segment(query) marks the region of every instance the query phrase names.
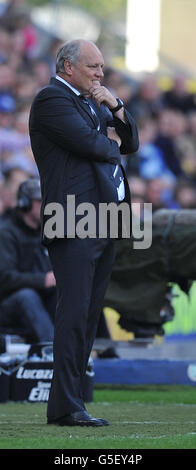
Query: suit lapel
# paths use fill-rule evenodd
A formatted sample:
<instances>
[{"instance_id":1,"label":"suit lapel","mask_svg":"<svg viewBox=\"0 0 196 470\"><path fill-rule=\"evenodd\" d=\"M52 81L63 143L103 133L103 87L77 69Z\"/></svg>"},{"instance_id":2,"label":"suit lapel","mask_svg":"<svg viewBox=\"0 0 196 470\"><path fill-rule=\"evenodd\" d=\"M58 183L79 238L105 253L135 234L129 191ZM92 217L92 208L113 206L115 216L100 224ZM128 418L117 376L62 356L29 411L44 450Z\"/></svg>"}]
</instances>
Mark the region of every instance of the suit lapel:
<instances>
[{"instance_id":1,"label":"suit lapel","mask_svg":"<svg viewBox=\"0 0 196 470\"><path fill-rule=\"evenodd\" d=\"M97 123L96 119L93 115L88 104L83 101L79 96L75 95L74 94L74 98L77 105L81 108L88 114L95 126L96 127L97 127Z\"/></svg>"},{"instance_id":2,"label":"suit lapel","mask_svg":"<svg viewBox=\"0 0 196 470\"><path fill-rule=\"evenodd\" d=\"M80 109L80 108L86 113L87 113L90 118L95 126L96 127L97 127L97 123L87 103L86 103L78 96L65 84L59 80L58 80L54 77L53 76L50 80L50 85L53 85L59 87L65 91L65 93L71 95L75 102L77 107Z\"/></svg>"}]
</instances>

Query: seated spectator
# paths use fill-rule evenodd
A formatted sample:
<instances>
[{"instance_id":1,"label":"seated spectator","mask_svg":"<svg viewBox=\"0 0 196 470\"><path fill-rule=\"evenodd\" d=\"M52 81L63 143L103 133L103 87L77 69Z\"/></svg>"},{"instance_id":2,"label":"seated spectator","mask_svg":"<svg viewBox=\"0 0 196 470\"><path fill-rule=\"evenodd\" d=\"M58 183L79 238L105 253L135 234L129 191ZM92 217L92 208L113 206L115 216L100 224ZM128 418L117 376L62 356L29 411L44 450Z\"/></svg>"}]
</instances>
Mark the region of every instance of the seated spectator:
<instances>
[{"instance_id":1,"label":"seated spectator","mask_svg":"<svg viewBox=\"0 0 196 470\"><path fill-rule=\"evenodd\" d=\"M1 18L0 24L4 27L10 32L14 33L17 32L21 33L22 39L22 51L20 47L20 52L24 53L24 58L29 59L34 58L37 52L37 45L38 41L36 29L32 23L30 15L30 11L25 0L12 0L8 1L2 17Z\"/></svg>"},{"instance_id":2,"label":"seated spectator","mask_svg":"<svg viewBox=\"0 0 196 470\"><path fill-rule=\"evenodd\" d=\"M186 78L182 75L177 75L174 79L172 88L164 93L163 96L163 100L165 107L167 107L171 109L180 111L185 114L190 111L196 109L196 104L194 99L194 95L189 93L187 87L187 82Z\"/></svg>"},{"instance_id":3,"label":"seated spectator","mask_svg":"<svg viewBox=\"0 0 196 470\"><path fill-rule=\"evenodd\" d=\"M15 89L14 87L15 94L17 97L17 102L20 106L23 105L23 106L28 105L31 103L37 91L39 86L37 82L36 77L30 72L23 72L17 74L17 78L15 84ZM27 118L27 122L28 124L28 120Z\"/></svg>"},{"instance_id":4,"label":"seated spectator","mask_svg":"<svg viewBox=\"0 0 196 470\"><path fill-rule=\"evenodd\" d=\"M156 77L152 74L147 74L140 83L137 90L134 94L130 101L128 108L133 115L136 120L142 117L147 116L156 117L159 112L163 107L162 98L162 94L158 87Z\"/></svg>"},{"instance_id":5,"label":"seated spectator","mask_svg":"<svg viewBox=\"0 0 196 470\"><path fill-rule=\"evenodd\" d=\"M37 89L39 89L43 87L48 83L50 79L51 73L49 65L46 60L37 59L37 60L33 62L32 67L32 71L34 76L37 83Z\"/></svg>"},{"instance_id":6,"label":"seated spectator","mask_svg":"<svg viewBox=\"0 0 196 470\"><path fill-rule=\"evenodd\" d=\"M152 205L152 210L153 212L159 209L163 208L168 207L170 199L171 201L173 197L173 190L175 186L175 184L168 180L161 178L157 178L155 179L150 179L147 181L146 196L146 202L151 203Z\"/></svg>"},{"instance_id":7,"label":"seated spectator","mask_svg":"<svg viewBox=\"0 0 196 470\"><path fill-rule=\"evenodd\" d=\"M130 188L131 194L132 198L131 196L132 201L137 202L137 199L144 201L146 200L146 194L147 184L146 180L143 179L136 175L135 175L128 177L128 183Z\"/></svg>"},{"instance_id":8,"label":"seated spectator","mask_svg":"<svg viewBox=\"0 0 196 470\"><path fill-rule=\"evenodd\" d=\"M142 118L138 123L138 129L140 145L138 152L139 174L142 178L146 179L165 178L169 179L174 182L175 176L168 166L164 158L162 150L155 143L157 129L155 120L151 118Z\"/></svg>"},{"instance_id":9,"label":"seated spectator","mask_svg":"<svg viewBox=\"0 0 196 470\"><path fill-rule=\"evenodd\" d=\"M56 56L57 52L59 49L64 43L64 41L56 36L54 36L52 35L49 39L48 44L46 49L44 46L41 56L43 61L44 60L48 65L50 70L50 74L51 76L55 76L56 74Z\"/></svg>"},{"instance_id":10,"label":"seated spectator","mask_svg":"<svg viewBox=\"0 0 196 470\"><path fill-rule=\"evenodd\" d=\"M132 212L141 219L143 219L144 209L144 203L147 202L146 199L147 182L141 178L135 175L134 176L130 176L128 179L128 183L130 188L131 194Z\"/></svg>"},{"instance_id":11,"label":"seated spectator","mask_svg":"<svg viewBox=\"0 0 196 470\"><path fill-rule=\"evenodd\" d=\"M0 212L0 223L9 217L10 213L17 205L17 194L20 184L27 179L35 175L36 174L32 171L32 167L28 164L27 160L22 159L21 154L18 159L17 157L11 158L6 162L2 166L2 177L0 189L0 205L1 203Z\"/></svg>"},{"instance_id":12,"label":"seated spectator","mask_svg":"<svg viewBox=\"0 0 196 470\"><path fill-rule=\"evenodd\" d=\"M41 243L40 226L40 217L41 195L39 179L30 179L23 182L19 188L17 202L17 207L9 218L1 225L0 236L0 325L9 328L24 328L28 333L32 342L53 341L53 319L56 303L56 282L50 264L48 255Z\"/></svg>"},{"instance_id":13,"label":"seated spectator","mask_svg":"<svg viewBox=\"0 0 196 470\"><path fill-rule=\"evenodd\" d=\"M10 36L7 30L1 26L0 27L0 64L5 63L7 62L9 54L10 48Z\"/></svg>"},{"instance_id":14,"label":"seated spectator","mask_svg":"<svg viewBox=\"0 0 196 470\"><path fill-rule=\"evenodd\" d=\"M190 112L187 117L187 122L188 130L191 136L194 138L195 144L196 146L196 111L192 111L194 112Z\"/></svg>"},{"instance_id":15,"label":"seated spectator","mask_svg":"<svg viewBox=\"0 0 196 470\"><path fill-rule=\"evenodd\" d=\"M180 209L196 209L196 190L195 185L188 181L178 181L178 182L174 191L174 199L176 202L177 207Z\"/></svg>"},{"instance_id":16,"label":"seated spectator","mask_svg":"<svg viewBox=\"0 0 196 470\"><path fill-rule=\"evenodd\" d=\"M178 143L179 139L183 136L186 131L187 124L186 119L182 113L178 111L174 111L169 109L163 109L159 113L157 121L157 134L154 141L155 145L161 150L164 161L167 166L175 177L176 178L185 176L181 164Z\"/></svg>"},{"instance_id":17,"label":"seated spectator","mask_svg":"<svg viewBox=\"0 0 196 470\"><path fill-rule=\"evenodd\" d=\"M196 111L187 114L187 127L186 132L178 138L177 143L177 148L180 160L180 163L183 170L185 176L190 180L196 184Z\"/></svg>"},{"instance_id":18,"label":"seated spectator","mask_svg":"<svg viewBox=\"0 0 196 470\"><path fill-rule=\"evenodd\" d=\"M28 136L24 134L20 133L13 129L4 129L0 127L0 162L1 166L8 158L9 160L9 156L19 152L24 154L24 152L27 156L29 155L30 145L30 141L29 136Z\"/></svg>"},{"instance_id":19,"label":"seated spectator","mask_svg":"<svg viewBox=\"0 0 196 470\"><path fill-rule=\"evenodd\" d=\"M11 67L9 63L1 63L0 66L0 93L8 93L11 95L15 94L14 93L13 90L15 85L16 75L17 77L16 71Z\"/></svg>"},{"instance_id":20,"label":"seated spectator","mask_svg":"<svg viewBox=\"0 0 196 470\"><path fill-rule=\"evenodd\" d=\"M4 176L7 177L8 173L9 173L14 170L20 170L27 174L27 177L31 177L35 176L38 177L38 171L34 160L31 159L28 155L27 151L25 152L15 152L8 154L7 155L2 161L1 169Z\"/></svg>"},{"instance_id":21,"label":"seated spectator","mask_svg":"<svg viewBox=\"0 0 196 470\"><path fill-rule=\"evenodd\" d=\"M28 108L16 113L13 119L12 128L6 128L0 127L0 170L7 173L11 169L15 167L21 169L30 174L30 176L38 176L38 171L35 162L30 144L30 139L28 131L28 124L29 110ZM1 99L0 101L0 109L1 107Z\"/></svg>"},{"instance_id":22,"label":"seated spectator","mask_svg":"<svg viewBox=\"0 0 196 470\"><path fill-rule=\"evenodd\" d=\"M16 102L12 95L9 93L1 92L0 90L0 129L7 129L7 130L11 129L14 121L14 119L16 108Z\"/></svg>"},{"instance_id":23,"label":"seated spectator","mask_svg":"<svg viewBox=\"0 0 196 470\"><path fill-rule=\"evenodd\" d=\"M30 139L28 131L28 117L27 113L15 112L15 106L13 109L11 98L0 94L0 157L3 161L3 154L9 152L15 152L19 150L25 149L28 147L30 150Z\"/></svg>"},{"instance_id":24,"label":"seated spectator","mask_svg":"<svg viewBox=\"0 0 196 470\"><path fill-rule=\"evenodd\" d=\"M134 85L132 80L127 76L121 72L115 69L107 67L104 71L103 85L107 87L114 95L115 96L121 98L126 105L127 108L130 100L131 100L132 92L133 89L135 85Z\"/></svg>"}]
</instances>

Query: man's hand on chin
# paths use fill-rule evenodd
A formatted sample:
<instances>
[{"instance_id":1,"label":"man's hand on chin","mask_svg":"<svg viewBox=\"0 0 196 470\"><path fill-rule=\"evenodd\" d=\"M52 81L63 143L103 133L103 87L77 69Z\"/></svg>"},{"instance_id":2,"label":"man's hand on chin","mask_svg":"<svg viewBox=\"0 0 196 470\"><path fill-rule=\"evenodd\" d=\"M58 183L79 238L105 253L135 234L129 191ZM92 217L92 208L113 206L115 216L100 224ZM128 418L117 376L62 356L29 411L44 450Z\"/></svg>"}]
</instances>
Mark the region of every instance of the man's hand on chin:
<instances>
[{"instance_id":1,"label":"man's hand on chin","mask_svg":"<svg viewBox=\"0 0 196 470\"><path fill-rule=\"evenodd\" d=\"M117 105L118 104L116 99L112 94L106 87L102 86L101 85L99 81L95 81L94 80L93 85L89 91L91 93L91 97L95 100L98 106L99 106L103 103L110 109L115 108Z\"/></svg>"},{"instance_id":2,"label":"man's hand on chin","mask_svg":"<svg viewBox=\"0 0 196 470\"><path fill-rule=\"evenodd\" d=\"M113 95L106 87L102 86L101 85L99 81L94 81L93 85L90 89L89 91L91 95L91 96L96 102L99 107L103 102L110 110L111 110L115 108L118 104L117 100L116 99ZM122 122L126 123L126 119L124 111L124 107L123 107L115 113L115 116L119 118Z\"/></svg>"}]
</instances>

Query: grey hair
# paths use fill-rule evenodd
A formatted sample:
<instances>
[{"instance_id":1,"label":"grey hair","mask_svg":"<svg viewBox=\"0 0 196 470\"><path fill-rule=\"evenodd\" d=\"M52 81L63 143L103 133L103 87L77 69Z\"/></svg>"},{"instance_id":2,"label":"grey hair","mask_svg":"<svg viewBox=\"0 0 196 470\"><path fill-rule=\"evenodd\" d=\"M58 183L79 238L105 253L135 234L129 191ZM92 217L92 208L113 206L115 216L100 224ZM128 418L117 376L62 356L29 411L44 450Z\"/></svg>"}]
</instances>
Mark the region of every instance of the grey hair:
<instances>
[{"instance_id":1,"label":"grey hair","mask_svg":"<svg viewBox=\"0 0 196 470\"><path fill-rule=\"evenodd\" d=\"M73 64L76 63L80 56L80 52L81 42L80 40L73 40L66 42L59 50L57 54L56 61L56 72L65 72L64 67L64 61L66 60L71 61L69 62Z\"/></svg>"}]
</instances>

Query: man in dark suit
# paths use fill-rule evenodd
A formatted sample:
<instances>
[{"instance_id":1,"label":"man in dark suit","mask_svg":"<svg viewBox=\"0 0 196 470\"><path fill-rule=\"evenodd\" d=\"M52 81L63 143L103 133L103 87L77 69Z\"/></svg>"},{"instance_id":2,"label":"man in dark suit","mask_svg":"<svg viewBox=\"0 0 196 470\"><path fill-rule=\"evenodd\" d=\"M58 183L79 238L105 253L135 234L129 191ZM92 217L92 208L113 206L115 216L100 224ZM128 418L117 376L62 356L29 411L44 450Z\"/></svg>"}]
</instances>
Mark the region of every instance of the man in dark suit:
<instances>
[{"instance_id":1,"label":"man in dark suit","mask_svg":"<svg viewBox=\"0 0 196 470\"><path fill-rule=\"evenodd\" d=\"M122 102L113 96L110 91L101 85L104 61L101 53L94 43L83 40L74 40L66 43L58 52L56 63L56 78L52 78L49 84L38 93L33 102L30 115L30 133L32 148L40 174L42 194L42 223L43 243L47 245L56 281L57 291L57 304L54 337L54 375L48 405L48 422L63 425L99 426L109 424L105 419L91 417L86 411L83 398L83 382L89 357L94 339L106 289L110 276L114 259L114 242L109 236L105 238L95 235L84 237L70 235L70 220L66 216L69 211L67 195L74 195L76 208L82 203L91 203L97 212L100 202L105 203L127 201L130 205L130 196L127 181L121 166L121 154L135 152L138 147L137 131L133 118L125 110ZM64 210L64 236L52 236L45 230L50 203L61 204ZM82 218L77 215L76 222Z\"/></svg>"}]
</instances>

